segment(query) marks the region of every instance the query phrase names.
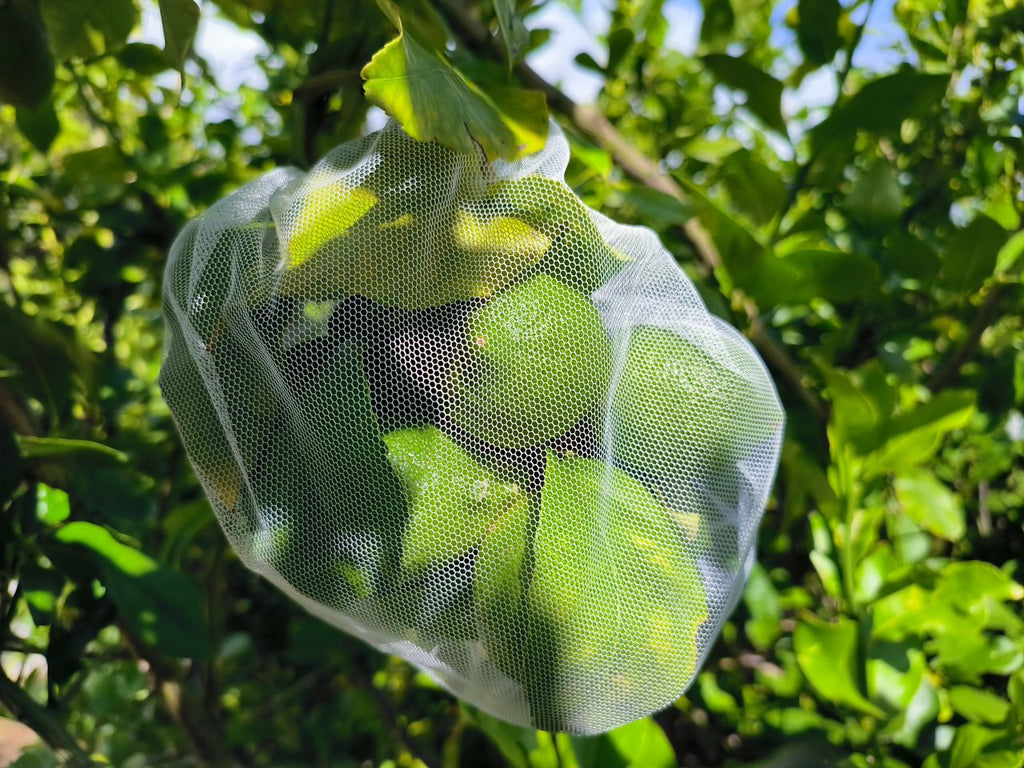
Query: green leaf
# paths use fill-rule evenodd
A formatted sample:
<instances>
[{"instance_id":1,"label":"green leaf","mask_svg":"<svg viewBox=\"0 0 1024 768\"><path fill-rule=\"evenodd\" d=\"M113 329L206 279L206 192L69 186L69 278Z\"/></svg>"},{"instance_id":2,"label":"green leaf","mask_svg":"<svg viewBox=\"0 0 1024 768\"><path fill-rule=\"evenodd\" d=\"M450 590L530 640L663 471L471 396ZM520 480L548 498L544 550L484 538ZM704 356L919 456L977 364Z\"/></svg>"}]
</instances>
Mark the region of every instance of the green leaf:
<instances>
[{"instance_id":1,"label":"green leaf","mask_svg":"<svg viewBox=\"0 0 1024 768\"><path fill-rule=\"evenodd\" d=\"M856 93L837 107L826 119L811 131L811 142L814 153L819 153L831 143L848 141L857 131L883 134L897 132L905 118L924 118L942 101L950 76L943 74L928 74L911 71L902 71L869 81Z\"/></svg>"},{"instance_id":2,"label":"green leaf","mask_svg":"<svg viewBox=\"0 0 1024 768\"><path fill-rule=\"evenodd\" d=\"M384 435L389 461L403 482L410 509L410 518L403 535L402 566L408 570L417 571L431 565L441 566L453 562L480 544L487 533L511 507L528 503L526 496L517 486L503 482L434 426L401 430Z\"/></svg>"},{"instance_id":3,"label":"green leaf","mask_svg":"<svg viewBox=\"0 0 1024 768\"><path fill-rule=\"evenodd\" d=\"M648 717L633 722L596 737L571 739L579 768L675 768L678 764L676 755L668 738L662 728L652 719Z\"/></svg>"},{"instance_id":4,"label":"green leaf","mask_svg":"<svg viewBox=\"0 0 1024 768\"><path fill-rule=\"evenodd\" d=\"M1013 235L1000 250L997 256L997 261L994 274L1001 275L1017 270L1021 266L1022 256L1024 256L1024 231L1020 231Z\"/></svg>"},{"instance_id":5,"label":"green leaf","mask_svg":"<svg viewBox=\"0 0 1024 768\"><path fill-rule=\"evenodd\" d=\"M527 30L522 21L516 13L515 0L493 0L494 8L507 54L509 67L511 67L522 47L526 43L528 36Z\"/></svg>"},{"instance_id":6,"label":"green leaf","mask_svg":"<svg viewBox=\"0 0 1024 768\"><path fill-rule=\"evenodd\" d=\"M184 63L190 52L200 18L200 9L194 0L158 0L164 36L164 54L169 62L179 71L183 69Z\"/></svg>"},{"instance_id":7,"label":"green leaf","mask_svg":"<svg viewBox=\"0 0 1024 768\"><path fill-rule=\"evenodd\" d=\"M613 73L617 72L626 55L632 47L635 41L634 31L628 27L615 27L608 35L608 61L605 73Z\"/></svg>"},{"instance_id":8,"label":"green leaf","mask_svg":"<svg viewBox=\"0 0 1024 768\"><path fill-rule=\"evenodd\" d=\"M845 207L856 219L872 232L884 233L898 221L903 209L902 190L895 170L887 161L877 161L855 181L847 198Z\"/></svg>"},{"instance_id":9,"label":"green leaf","mask_svg":"<svg viewBox=\"0 0 1024 768\"><path fill-rule=\"evenodd\" d=\"M877 450L872 451L865 464L865 476L882 475L918 466L932 456L939 447L942 441L951 431L966 425L975 412L975 392L961 390L944 390L926 403L921 404L889 420L883 419L883 442Z\"/></svg>"},{"instance_id":10,"label":"green leaf","mask_svg":"<svg viewBox=\"0 0 1024 768\"><path fill-rule=\"evenodd\" d=\"M463 706L470 712L473 722L482 730L498 749L507 764L513 768L559 768L565 765L572 765L568 761L572 755L572 745L564 734L552 734L511 724L479 710Z\"/></svg>"},{"instance_id":11,"label":"green leaf","mask_svg":"<svg viewBox=\"0 0 1024 768\"><path fill-rule=\"evenodd\" d=\"M511 160L540 150L545 144L547 133L547 111L544 96L534 91L491 88L486 92L470 81L439 52L420 39L409 28L403 28L397 8L388 0L378 0L384 6L391 6L389 15L399 28L399 36L377 52L362 71L366 97L398 121L409 135L421 141L437 141L462 154L476 154L478 146L489 160L500 158Z\"/></svg>"},{"instance_id":12,"label":"green leaf","mask_svg":"<svg viewBox=\"0 0 1024 768\"><path fill-rule=\"evenodd\" d=\"M937 763L942 768L1018 768L1021 764L1021 753L1019 739L1015 740L1007 731L986 728L973 722L957 728L949 753L941 755Z\"/></svg>"},{"instance_id":13,"label":"green leaf","mask_svg":"<svg viewBox=\"0 0 1024 768\"><path fill-rule=\"evenodd\" d=\"M16 309L0 302L0 365L13 366L15 373L14 380L26 394L39 400L52 414L62 417L70 409L74 380L88 378L90 371L89 361L70 336L53 325L28 316Z\"/></svg>"},{"instance_id":14,"label":"green leaf","mask_svg":"<svg viewBox=\"0 0 1024 768\"><path fill-rule=\"evenodd\" d=\"M50 34L51 44L58 59L62 61L73 58L89 58L121 48L141 18L136 0L105 0L101 2L83 2L79 0L40 0L40 10Z\"/></svg>"},{"instance_id":15,"label":"green leaf","mask_svg":"<svg viewBox=\"0 0 1024 768\"><path fill-rule=\"evenodd\" d=\"M59 133L61 127L52 99L48 99L35 108L18 107L16 114L16 122L22 133L40 153L46 154Z\"/></svg>"},{"instance_id":16,"label":"green leaf","mask_svg":"<svg viewBox=\"0 0 1024 768\"><path fill-rule=\"evenodd\" d=\"M27 436L19 436L18 441L22 456L29 461L66 460L81 464L124 464L128 462L128 456L122 452L105 445L93 441L51 437L44 438Z\"/></svg>"},{"instance_id":17,"label":"green leaf","mask_svg":"<svg viewBox=\"0 0 1024 768\"><path fill-rule=\"evenodd\" d=\"M746 106L769 128L783 135L787 135L786 123L781 114L782 83L759 68L745 58L716 53L703 56L702 60L720 82L730 88L743 91L747 96Z\"/></svg>"},{"instance_id":18,"label":"green leaf","mask_svg":"<svg viewBox=\"0 0 1024 768\"><path fill-rule=\"evenodd\" d=\"M780 622L782 617L782 608L779 594L763 566L755 563L751 570L743 595L743 601L751 617L746 623L744 628L747 635L758 649L769 649L781 632Z\"/></svg>"},{"instance_id":19,"label":"green leaf","mask_svg":"<svg viewBox=\"0 0 1024 768\"><path fill-rule=\"evenodd\" d=\"M280 530L257 529L258 540L274 545L278 536L285 540L272 561L303 593L322 598L324 581L342 575L352 590L350 597L365 598L397 579L402 535L410 515L400 480L388 462L387 451L373 406L361 348L352 342L326 349L313 342L289 348L289 357L281 367L296 409L292 413L276 416L259 455L248 459L255 499L277 502L283 511ZM244 319L240 320L235 347L225 365L237 366L245 355L244 369L263 370L261 362L244 351ZM377 542L374 552L354 555L351 546L342 554L340 536ZM255 468L262 468L267 477L252 480ZM257 375L270 392L273 386L264 375ZM341 504L326 506L324 499L344 500ZM310 553L316 553L317 567L310 567ZM330 520L329 531L324 531L324 520Z\"/></svg>"},{"instance_id":20,"label":"green leaf","mask_svg":"<svg viewBox=\"0 0 1024 768\"><path fill-rule=\"evenodd\" d=\"M643 185L630 185L623 192L623 199L635 208L648 225L656 228L671 225L683 225L692 217L692 213L685 204L675 197Z\"/></svg>"},{"instance_id":21,"label":"green leaf","mask_svg":"<svg viewBox=\"0 0 1024 768\"><path fill-rule=\"evenodd\" d=\"M897 477L894 481L894 490L902 511L917 524L934 535L949 541L955 542L960 540L966 532L965 515L961 499L930 473L924 470L912 470Z\"/></svg>"},{"instance_id":22,"label":"green leaf","mask_svg":"<svg viewBox=\"0 0 1024 768\"><path fill-rule=\"evenodd\" d=\"M978 289L995 271L998 254L1010 235L996 222L987 216L979 215L969 225L959 230L951 237L942 253L942 263L941 274L944 284L959 294L969 294Z\"/></svg>"},{"instance_id":23,"label":"green leaf","mask_svg":"<svg viewBox=\"0 0 1024 768\"><path fill-rule=\"evenodd\" d=\"M46 31L33 0L9 0L0 5L0 105L6 103L19 108L19 128L22 122L21 109L34 110L43 107L52 89L55 77L55 64L48 41Z\"/></svg>"},{"instance_id":24,"label":"green leaf","mask_svg":"<svg viewBox=\"0 0 1024 768\"><path fill-rule=\"evenodd\" d=\"M726 158L721 167L722 179L728 191L730 200L757 225L767 224L774 218L782 207L786 194L786 184L775 170L756 160L748 150L742 149Z\"/></svg>"},{"instance_id":25,"label":"green leaf","mask_svg":"<svg viewBox=\"0 0 1024 768\"><path fill-rule=\"evenodd\" d=\"M704 11L700 34L700 42L708 47L719 48L726 44L735 24L735 14L731 0L701 0Z\"/></svg>"},{"instance_id":26,"label":"green leaf","mask_svg":"<svg viewBox=\"0 0 1024 768\"><path fill-rule=\"evenodd\" d=\"M862 713L881 718L885 713L865 697L858 682L858 669L860 664L858 650L858 623L841 617L836 623L826 623L812 617L798 624L793 637L794 647L800 667L810 683L824 699L848 706Z\"/></svg>"},{"instance_id":27,"label":"green leaf","mask_svg":"<svg viewBox=\"0 0 1024 768\"><path fill-rule=\"evenodd\" d=\"M481 440L504 448L521 448L540 444L566 432L596 405L606 392L611 372L611 345L595 306L583 295L554 278L541 274L503 293L472 313L465 342L471 361L468 368L453 370L455 397L450 414L455 424Z\"/></svg>"},{"instance_id":28,"label":"green leaf","mask_svg":"<svg viewBox=\"0 0 1024 768\"><path fill-rule=\"evenodd\" d=\"M143 553L116 540L107 529L88 522L73 522L60 527L53 536L58 543L87 553L98 567L110 595L127 624L144 643L172 656L204 658L210 654L211 645L206 623L203 617L201 599L193 582L182 574L163 567Z\"/></svg>"},{"instance_id":29,"label":"green leaf","mask_svg":"<svg viewBox=\"0 0 1024 768\"><path fill-rule=\"evenodd\" d=\"M884 702L895 715L883 726L883 732L893 741L909 748L916 745L920 732L930 723L934 721L939 712L939 699L930 679L925 654L912 642L902 643L874 644L866 664L868 687L872 699Z\"/></svg>"},{"instance_id":30,"label":"green leaf","mask_svg":"<svg viewBox=\"0 0 1024 768\"><path fill-rule=\"evenodd\" d=\"M1010 710L1010 702L992 692L969 686L951 686L948 692L950 704L954 710L969 721L997 725L1005 720Z\"/></svg>"},{"instance_id":31,"label":"green leaf","mask_svg":"<svg viewBox=\"0 0 1024 768\"><path fill-rule=\"evenodd\" d=\"M109 144L92 149L69 153L63 157L63 176L60 184L70 193L74 194L83 207L99 207L113 203L123 195L126 187L126 178L130 171L126 159L117 147Z\"/></svg>"},{"instance_id":32,"label":"green leaf","mask_svg":"<svg viewBox=\"0 0 1024 768\"><path fill-rule=\"evenodd\" d=\"M124 46L117 54L117 58L122 65L143 75L152 76L164 71L174 65L169 61L163 50L156 46L148 43L131 42Z\"/></svg>"},{"instance_id":33,"label":"green leaf","mask_svg":"<svg viewBox=\"0 0 1024 768\"><path fill-rule=\"evenodd\" d=\"M822 65L831 62L842 43L838 28L841 10L838 0L799 0L798 7L799 22L797 28L797 40L807 60L813 64Z\"/></svg>"},{"instance_id":34,"label":"green leaf","mask_svg":"<svg viewBox=\"0 0 1024 768\"><path fill-rule=\"evenodd\" d=\"M728 293L734 286L741 288L765 308L780 304L801 304L820 297L835 303L845 303L868 297L877 291L879 271L872 259L859 253L820 249L800 249L784 255L775 255L762 244L754 233L723 207L709 198L706 193L687 179L677 175L679 180L699 207L700 217L712 236L725 269L716 271L724 292Z\"/></svg>"},{"instance_id":35,"label":"green leaf","mask_svg":"<svg viewBox=\"0 0 1024 768\"><path fill-rule=\"evenodd\" d=\"M698 632L709 617L703 582L688 542L690 534L636 479L601 461L578 458L560 459L549 453L533 555L533 574L527 596L529 632L525 648L528 679L523 681L535 722L544 729L563 729L572 724L576 732L600 732L612 724L631 720L667 705L685 689L695 673L699 647Z\"/></svg>"},{"instance_id":36,"label":"green leaf","mask_svg":"<svg viewBox=\"0 0 1024 768\"><path fill-rule=\"evenodd\" d=\"M63 591L66 580L61 574L48 568L43 568L33 563L29 563L20 569L19 576L19 586L31 613L33 621L36 626L49 626L54 620L58 600Z\"/></svg>"},{"instance_id":37,"label":"green leaf","mask_svg":"<svg viewBox=\"0 0 1024 768\"><path fill-rule=\"evenodd\" d=\"M70 504L68 494L63 490L52 488L42 483L37 484L36 517L46 525L54 525L65 521L70 515Z\"/></svg>"},{"instance_id":38,"label":"green leaf","mask_svg":"<svg viewBox=\"0 0 1024 768\"><path fill-rule=\"evenodd\" d=\"M777 304L799 304L820 298L836 304L844 304L867 298L876 293L880 280L880 274L876 262L862 253L823 249L803 249L781 256L765 256L761 271L748 287L751 293L765 307Z\"/></svg>"},{"instance_id":39,"label":"green leaf","mask_svg":"<svg viewBox=\"0 0 1024 768\"><path fill-rule=\"evenodd\" d=\"M894 271L904 277L921 281L926 284L934 280L940 270L940 261L938 255L933 248L921 239L897 227L887 235L887 249L884 258Z\"/></svg>"}]
</instances>

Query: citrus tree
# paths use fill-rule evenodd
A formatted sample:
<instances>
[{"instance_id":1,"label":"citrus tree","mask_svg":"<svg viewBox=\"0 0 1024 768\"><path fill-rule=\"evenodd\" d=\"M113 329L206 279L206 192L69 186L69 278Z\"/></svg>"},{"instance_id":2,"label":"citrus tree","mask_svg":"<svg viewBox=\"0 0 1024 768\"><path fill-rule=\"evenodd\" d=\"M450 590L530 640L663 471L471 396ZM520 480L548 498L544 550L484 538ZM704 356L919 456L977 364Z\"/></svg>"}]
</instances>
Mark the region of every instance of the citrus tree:
<instances>
[{"instance_id":1,"label":"citrus tree","mask_svg":"<svg viewBox=\"0 0 1024 768\"><path fill-rule=\"evenodd\" d=\"M515 766L830 765L949 768L1021 766L1024 752L1024 311L1023 4L991 0L707 1L692 6L693 44L679 45L678 2L623 0L608 4L498 0L207 0L200 9L193 0L0 0L0 759L20 765L510 765ZM567 180L587 204L615 218L652 227L694 281L711 311L744 331L770 367L789 416L782 462L746 592L692 688L662 714L584 740L513 727L460 704L412 668L318 622L242 566L224 539L182 449L158 387L163 335L160 294L169 245L186 221L264 171L287 165L308 167L327 151L379 124L381 109L415 138L508 160L542 147L551 117L563 127L573 150ZM593 104L578 103L534 68L551 34L543 20L577 14L600 19L598 54L579 54L575 65L601 84ZM211 24L258 41L263 87L231 86L192 43ZM626 368L627 386L659 401L657 365L642 358ZM298 232L290 255L299 282L311 242ZM539 409L530 429L560 431L557 410ZM649 430L650 413L629 411L623 432ZM492 309L474 320L493 335L503 321ZM431 436L397 431L392 452ZM823 107L802 99L816 83L830 96ZM460 416L466 430L483 430L469 405ZM691 427L680 423L665 439L687 442ZM483 383L466 400L497 397ZM141 35L155 22L163 38Z\"/></svg>"}]
</instances>

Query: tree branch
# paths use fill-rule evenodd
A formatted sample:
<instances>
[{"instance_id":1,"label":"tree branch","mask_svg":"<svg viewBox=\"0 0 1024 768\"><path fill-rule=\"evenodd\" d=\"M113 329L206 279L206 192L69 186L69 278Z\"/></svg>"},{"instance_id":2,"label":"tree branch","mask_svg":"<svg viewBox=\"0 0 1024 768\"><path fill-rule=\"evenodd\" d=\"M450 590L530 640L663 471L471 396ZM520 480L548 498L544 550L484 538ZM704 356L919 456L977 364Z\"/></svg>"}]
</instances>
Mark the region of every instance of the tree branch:
<instances>
[{"instance_id":1,"label":"tree branch","mask_svg":"<svg viewBox=\"0 0 1024 768\"><path fill-rule=\"evenodd\" d=\"M933 374L927 384L932 393L937 392L954 382L964 364L969 360L976 350L984 332L996 319L998 303L1010 287L1006 284L1000 284L989 290L963 342L956 350Z\"/></svg>"},{"instance_id":2,"label":"tree branch","mask_svg":"<svg viewBox=\"0 0 1024 768\"><path fill-rule=\"evenodd\" d=\"M682 187L659 169L658 165L640 151L610 123L600 110L594 106L577 104L559 89L542 78L523 60L515 65L515 71L523 85L544 94L551 109L571 120L577 128L591 137L612 155L616 163L631 177L650 188L685 202L686 196ZM824 419L827 415L826 407L813 391L806 386L803 373L796 362L784 347L769 334L752 299L736 291L735 296L747 317L749 337L768 362L817 417ZM437 4L456 35L474 52L498 60L503 60L504 53L499 40L491 35L485 27L454 0L437 0ZM721 259L710 235L698 219L691 218L681 228L701 262L711 271L721 266Z\"/></svg>"},{"instance_id":3,"label":"tree branch","mask_svg":"<svg viewBox=\"0 0 1024 768\"><path fill-rule=\"evenodd\" d=\"M78 743L51 715L46 709L31 698L22 688L12 681L4 674L0 672L0 704L31 729L53 750L59 765L77 767L94 765L87 755Z\"/></svg>"}]
</instances>

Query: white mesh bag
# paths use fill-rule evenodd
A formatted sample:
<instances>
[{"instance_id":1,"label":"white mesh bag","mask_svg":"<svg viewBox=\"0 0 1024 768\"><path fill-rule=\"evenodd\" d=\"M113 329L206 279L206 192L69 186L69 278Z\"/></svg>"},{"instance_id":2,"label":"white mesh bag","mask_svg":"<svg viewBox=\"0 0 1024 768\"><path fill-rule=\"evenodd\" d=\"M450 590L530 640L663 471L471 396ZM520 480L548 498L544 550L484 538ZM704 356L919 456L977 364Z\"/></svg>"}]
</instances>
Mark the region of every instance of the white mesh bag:
<instances>
[{"instance_id":1,"label":"white mesh bag","mask_svg":"<svg viewBox=\"0 0 1024 768\"><path fill-rule=\"evenodd\" d=\"M459 697L511 723L582 734L599 733L663 708L685 691L742 589L779 453L784 416L769 376L753 349L735 330L708 313L691 283L650 230L617 224L586 207L563 181L569 146L554 125L544 150L510 165L415 141L394 124L333 151L309 172L279 169L238 190L184 228L170 254L164 285L167 332L161 384L192 463L231 544L247 566L263 575L312 613L375 646L411 661Z\"/></svg>"}]
</instances>

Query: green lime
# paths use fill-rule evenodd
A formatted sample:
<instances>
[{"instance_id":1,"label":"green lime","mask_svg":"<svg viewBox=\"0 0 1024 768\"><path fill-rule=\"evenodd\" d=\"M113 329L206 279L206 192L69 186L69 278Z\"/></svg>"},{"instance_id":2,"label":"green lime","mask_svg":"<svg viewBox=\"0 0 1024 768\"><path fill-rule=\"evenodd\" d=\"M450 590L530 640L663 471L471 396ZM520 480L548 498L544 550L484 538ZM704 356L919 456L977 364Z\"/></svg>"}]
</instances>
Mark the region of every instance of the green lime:
<instances>
[{"instance_id":1,"label":"green lime","mask_svg":"<svg viewBox=\"0 0 1024 768\"><path fill-rule=\"evenodd\" d=\"M669 703L683 691L695 673L701 642L697 632L708 619L706 595L692 542L665 508L635 478L599 460L576 458L560 459L549 453L532 556L532 577L526 597L529 633L526 641L524 686L536 724L542 729L594 732L646 714Z\"/></svg>"},{"instance_id":2,"label":"green lime","mask_svg":"<svg viewBox=\"0 0 1024 768\"><path fill-rule=\"evenodd\" d=\"M527 554L529 549L531 513L537 506L524 503L510 507L491 527L480 543L474 568L474 598L479 619L480 635L488 656L497 667L514 680L525 681L524 655L528 621L524 600L527 581Z\"/></svg>"},{"instance_id":3,"label":"green lime","mask_svg":"<svg viewBox=\"0 0 1024 768\"><path fill-rule=\"evenodd\" d=\"M596 310L588 298L567 285L546 275L539 275L495 297L472 315L468 326L470 357L474 360L467 371L455 376L455 400L451 413L454 423L475 437L499 447L518 448L537 445L565 432L595 407L607 390L610 373L610 343Z\"/></svg>"},{"instance_id":4,"label":"green lime","mask_svg":"<svg viewBox=\"0 0 1024 768\"><path fill-rule=\"evenodd\" d=\"M394 431L384 436L389 462L402 483L409 504L410 518L405 528L401 561L405 570L416 572L430 566L451 563L477 546L496 522L508 511L527 504L527 497L518 486L501 481L435 426Z\"/></svg>"},{"instance_id":5,"label":"green lime","mask_svg":"<svg viewBox=\"0 0 1024 768\"><path fill-rule=\"evenodd\" d=\"M747 456L757 445L781 427L784 416L772 388L752 351L741 345L741 341L720 334L713 337L721 353L714 358L683 337L663 329L641 326L632 331L624 368L611 398L611 439L614 455L635 469L662 475L679 474L684 468L716 471ZM738 362L747 375L737 374ZM730 360L729 368L719 360Z\"/></svg>"}]
</instances>

